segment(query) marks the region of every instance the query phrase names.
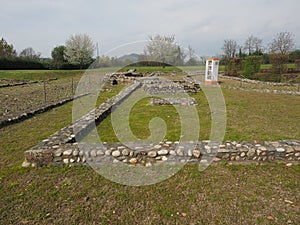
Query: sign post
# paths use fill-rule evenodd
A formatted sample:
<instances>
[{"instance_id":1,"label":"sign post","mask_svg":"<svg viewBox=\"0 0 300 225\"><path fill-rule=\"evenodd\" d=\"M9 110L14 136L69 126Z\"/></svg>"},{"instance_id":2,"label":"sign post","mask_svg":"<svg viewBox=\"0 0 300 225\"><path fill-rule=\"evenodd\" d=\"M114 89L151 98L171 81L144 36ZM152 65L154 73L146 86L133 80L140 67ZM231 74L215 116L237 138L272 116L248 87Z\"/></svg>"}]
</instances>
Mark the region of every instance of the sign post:
<instances>
[{"instance_id":1,"label":"sign post","mask_svg":"<svg viewBox=\"0 0 300 225\"><path fill-rule=\"evenodd\" d=\"M210 85L217 85L218 83L218 79L219 63L219 59L217 58L207 58L206 61L206 65L205 80L205 84Z\"/></svg>"}]
</instances>

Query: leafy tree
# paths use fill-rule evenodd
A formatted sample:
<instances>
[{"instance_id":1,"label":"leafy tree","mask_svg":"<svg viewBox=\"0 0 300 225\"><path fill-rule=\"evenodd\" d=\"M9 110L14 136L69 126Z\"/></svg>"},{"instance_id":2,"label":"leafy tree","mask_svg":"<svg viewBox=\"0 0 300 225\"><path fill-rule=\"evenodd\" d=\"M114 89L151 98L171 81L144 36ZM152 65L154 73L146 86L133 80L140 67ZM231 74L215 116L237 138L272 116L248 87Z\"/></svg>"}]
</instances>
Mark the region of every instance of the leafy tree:
<instances>
[{"instance_id":1,"label":"leafy tree","mask_svg":"<svg viewBox=\"0 0 300 225\"><path fill-rule=\"evenodd\" d=\"M20 54L19 56L22 58L37 60L40 59L41 53L37 52L34 51L32 47L28 47L28 48L23 49Z\"/></svg>"},{"instance_id":2,"label":"leafy tree","mask_svg":"<svg viewBox=\"0 0 300 225\"><path fill-rule=\"evenodd\" d=\"M65 59L70 63L75 65L79 65L81 69L86 65L91 63L95 48L95 47L92 40L88 35L84 34L75 34L77 35L72 35L66 42L65 47L66 45L65 54Z\"/></svg>"},{"instance_id":3,"label":"leafy tree","mask_svg":"<svg viewBox=\"0 0 300 225\"><path fill-rule=\"evenodd\" d=\"M289 59L292 61L296 61L294 60L300 59L300 50L298 49L294 51L289 54Z\"/></svg>"},{"instance_id":4,"label":"leafy tree","mask_svg":"<svg viewBox=\"0 0 300 225\"><path fill-rule=\"evenodd\" d=\"M263 54L261 55L262 57L262 63L265 64L270 64L270 55L268 54Z\"/></svg>"},{"instance_id":5,"label":"leafy tree","mask_svg":"<svg viewBox=\"0 0 300 225\"><path fill-rule=\"evenodd\" d=\"M184 64L187 66L195 66L199 64L197 60L195 58L191 58Z\"/></svg>"},{"instance_id":6,"label":"leafy tree","mask_svg":"<svg viewBox=\"0 0 300 225\"><path fill-rule=\"evenodd\" d=\"M186 57L185 53L182 50L179 45L176 44L174 36L162 36L158 35L153 37L149 37L149 42L144 51L145 55L146 55L148 60L171 64L172 65L182 65L185 57Z\"/></svg>"},{"instance_id":7,"label":"leafy tree","mask_svg":"<svg viewBox=\"0 0 300 225\"><path fill-rule=\"evenodd\" d=\"M281 78L283 73L286 72L287 68L286 62L287 64L288 60L288 55L284 54L276 53L278 54L274 53L275 54L270 54L270 61L272 65L272 67L273 73L277 74L277 82L281 82Z\"/></svg>"},{"instance_id":8,"label":"leafy tree","mask_svg":"<svg viewBox=\"0 0 300 225\"><path fill-rule=\"evenodd\" d=\"M111 64L111 58L110 60L109 56L104 56L104 55L100 57L99 56L98 62L100 67L109 67Z\"/></svg>"},{"instance_id":9,"label":"leafy tree","mask_svg":"<svg viewBox=\"0 0 300 225\"><path fill-rule=\"evenodd\" d=\"M277 36L273 41L270 46L270 52L274 54L278 53L284 55L285 55L289 54L292 50L294 46L294 43L293 34L289 32L282 32L277 35Z\"/></svg>"},{"instance_id":10,"label":"leafy tree","mask_svg":"<svg viewBox=\"0 0 300 225\"><path fill-rule=\"evenodd\" d=\"M252 79L254 73L258 73L260 70L262 59L262 57L260 56L248 56L243 62L243 75L247 78Z\"/></svg>"},{"instance_id":11,"label":"leafy tree","mask_svg":"<svg viewBox=\"0 0 300 225\"><path fill-rule=\"evenodd\" d=\"M296 59L295 61L295 65L298 70L300 69L300 59Z\"/></svg>"},{"instance_id":12,"label":"leafy tree","mask_svg":"<svg viewBox=\"0 0 300 225\"><path fill-rule=\"evenodd\" d=\"M8 58L12 57L16 57L16 54L17 56L15 49L14 51L13 45L9 45L5 39L3 37L0 41L0 57L8 57Z\"/></svg>"},{"instance_id":13,"label":"leafy tree","mask_svg":"<svg viewBox=\"0 0 300 225\"><path fill-rule=\"evenodd\" d=\"M66 48L65 46L61 45L62 46L58 46L53 49L51 53L52 59L52 67L57 69L61 69L63 66L63 64L67 62L64 57L64 55Z\"/></svg>"},{"instance_id":14,"label":"leafy tree","mask_svg":"<svg viewBox=\"0 0 300 225\"><path fill-rule=\"evenodd\" d=\"M245 59L247 55L247 54L244 53L242 49L242 46L239 46L239 50L238 57L242 59Z\"/></svg>"}]
</instances>

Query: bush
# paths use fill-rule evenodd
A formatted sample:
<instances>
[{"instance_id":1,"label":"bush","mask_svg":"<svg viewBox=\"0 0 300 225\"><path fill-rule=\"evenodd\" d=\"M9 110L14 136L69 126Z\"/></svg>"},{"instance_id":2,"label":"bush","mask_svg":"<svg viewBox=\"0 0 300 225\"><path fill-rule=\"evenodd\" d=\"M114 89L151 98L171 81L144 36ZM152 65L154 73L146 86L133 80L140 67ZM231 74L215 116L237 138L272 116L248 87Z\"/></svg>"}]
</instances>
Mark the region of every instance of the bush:
<instances>
[{"instance_id":1,"label":"bush","mask_svg":"<svg viewBox=\"0 0 300 225\"><path fill-rule=\"evenodd\" d=\"M53 61L52 61L49 66L49 69L54 70L71 70L80 69L80 66L78 65L74 65L67 62L59 63L61 64L56 63ZM89 67L87 66L87 65L83 67L85 68Z\"/></svg>"},{"instance_id":2,"label":"bush","mask_svg":"<svg viewBox=\"0 0 300 225\"><path fill-rule=\"evenodd\" d=\"M287 55L279 54L271 54L270 57L270 61L272 65L272 69L273 73L277 75L277 81L280 82L281 82L281 75L286 72L288 68L286 64L288 61L288 57Z\"/></svg>"},{"instance_id":3,"label":"bush","mask_svg":"<svg viewBox=\"0 0 300 225\"><path fill-rule=\"evenodd\" d=\"M0 69L39 69L48 69L46 65L41 62L37 60L20 58L0 58Z\"/></svg>"},{"instance_id":4,"label":"bush","mask_svg":"<svg viewBox=\"0 0 300 225\"><path fill-rule=\"evenodd\" d=\"M225 69L225 75L228 76L233 76L238 77L240 74L241 69L242 71L242 59L238 58L234 58L230 59L226 64Z\"/></svg>"},{"instance_id":5,"label":"bush","mask_svg":"<svg viewBox=\"0 0 300 225\"><path fill-rule=\"evenodd\" d=\"M277 80L277 76L272 73L267 73L263 72L265 73L257 73L253 74L253 79L256 80L257 80L265 82L276 82Z\"/></svg>"},{"instance_id":6,"label":"bush","mask_svg":"<svg viewBox=\"0 0 300 225\"><path fill-rule=\"evenodd\" d=\"M260 56L248 56L243 62L243 76L249 79L251 79L253 78L253 74L258 73L260 70L262 59L262 57Z\"/></svg>"}]
</instances>

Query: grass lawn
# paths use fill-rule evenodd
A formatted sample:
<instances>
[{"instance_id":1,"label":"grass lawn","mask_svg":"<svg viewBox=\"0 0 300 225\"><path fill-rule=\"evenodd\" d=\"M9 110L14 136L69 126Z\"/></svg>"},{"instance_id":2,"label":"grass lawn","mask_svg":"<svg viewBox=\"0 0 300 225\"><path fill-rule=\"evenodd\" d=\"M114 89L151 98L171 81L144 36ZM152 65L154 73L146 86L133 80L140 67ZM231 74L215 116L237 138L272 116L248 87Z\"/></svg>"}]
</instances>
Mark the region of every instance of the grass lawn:
<instances>
[{"instance_id":1,"label":"grass lawn","mask_svg":"<svg viewBox=\"0 0 300 225\"><path fill-rule=\"evenodd\" d=\"M58 79L71 77L78 76L82 75L86 70L0 70L0 79L4 79L29 80L35 81L38 80L45 80L51 78L58 78ZM118 70L122 71L126 71L135 68L139 72L153 72L158 71L163 72L178 71L182 70L183 71L205 71L205 65L200 65L198 66L186 66L176 67L170 66L164 67L134 67L130 66L122 67L112 67L97 69L94 71L100 71L105 73L110 72L118 71ZM271 68L271 64L265 64L261 66L262 69L266 69ZM224 71L225 66L221 65L219 68L219 71ZM295 68L295 64L288 64L288 68Z\"/></svg>"},{"instance_id":2,"label":"grass lawn","mask_svg":"<svg viewBox=\"0 0 300 225\"><path fill-rule=\"evenodd\" d=\"M136 224L277 224L285 224L289 221L298 225L300 221L300 210L299 206L300 196L300 166L287 167L282 164L277 164L238 166L231 166L224 164L212 166L200 173L196 166L191 165L187 166L172 178L156 185L141 187L128 187L111 182L98 175L91 168L82 166L76 167L59 167L21 168L24 151L41 140L45 138L70 122L71 102L63 106L17 124L0 129L0 216L2 224Z\"/></svg>"},{"instance_id":3,"label":"grass lawn","mask_svg":"<svg viewBox=\"0 0 300 225\"><path fill-rule=\"evenodd\" d=\"M272 65L270 64L263 64L262 66L261 64L261 69L268 69L272 67ZM291 64L287 64L288 68L295 68L296 67L294 63L289 63Z\"/></svg>"},{"instance_id":4,"label":"grass lawn","mask_svg":"<svg viewBox=\"0 0 300 225\"><path fill-rule=\"evenodd\" d=\"M288 139L300 139L300 96L295 96L259 93L248 91L231 90L223 89L227 110L227 128L224 140L239 141L251 141L255 140L259 141ZM166 139L172 141L179 140L180 134L180 118L173 106L151 106L148 99L143 99L137 103L131 111L130 124L132 131L138 138L143 139L147 138L150 134L149 127L150 120L155 117L160 117L168 124L168 129ZM200 123L200 140L205 140L209 139L211 119L209 106L205 96L202 92L190 96L196 99L199 105L197 107L199 113ZM97 129L102 141L111 142L117 142L118 140L111 125L111 118L110 116L99 125Z\"/></svg>"},{"instance_id":5,"label":"grass lawn","mask_svg":"<svg viewBox=\"0 0 300 225\"><path fill-rule=\"evenodd\" d=\"M188 165L172 178L156 185L141 187L132 187L120 185L107 180L96 173L89 167L80 166L76 167L56 167L22 168L21 164L24 158L24 151L28 149L71 122L72 102L19 123L0 129L0 224L275 224L300 223L300 165L287 167L283 164L252 165L244 166L220 164L212 166L200 173L195 165ZM263 140L300 139L300 110L299 97L295 96L236 91L223 89L227 107L227 127L225 140ZM170 127L167 138L176 140L178 133L176 126L177 116L173 107L164 107L160 108L148 105L148 100L144 99L136 104L132 111L131 124L134 133L142 138L149 136L148 126L149 120L155 115L165 118ZM203 93L192 95L199 103L198 109L201 123L200 139L207 139L210 128L210 112ZM99 132L103 139L113 141L115 137L111 132L108 118L98 126ZM115 86L111 92L103 92L98 100L98 104L120 91L123 86Z\"/></svg>"}]
</instances>

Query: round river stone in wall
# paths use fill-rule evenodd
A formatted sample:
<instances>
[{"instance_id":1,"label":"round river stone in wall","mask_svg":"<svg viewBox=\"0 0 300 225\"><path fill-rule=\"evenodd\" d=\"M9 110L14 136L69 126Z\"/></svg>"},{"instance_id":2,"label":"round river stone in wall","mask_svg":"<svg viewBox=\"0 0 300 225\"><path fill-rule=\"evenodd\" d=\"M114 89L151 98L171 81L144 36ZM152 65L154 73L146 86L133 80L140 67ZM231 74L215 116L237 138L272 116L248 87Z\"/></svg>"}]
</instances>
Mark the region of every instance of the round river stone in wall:
<instances>
[{"instance_id":1,"label":"round river stone in wall","mask_svg":"<svg viewBox=\"0 0 300 225\"><path fill-rule=\"evenodd\" d=\"M152 158L155 158L157 156L157 152L153 151L149 151L147 155Z\"/></svg>"},{"instance_id":2,"label":"round river stone in wall","mask_svg":"<svg viewBox=\"0 0 300 225\"><path fill-rule=\"evenodd\" d=\"M114 151L112 153L113 158L114 157L119 157L121 154L122 153L118 150Z\"/></svg>"}]
</instances>

